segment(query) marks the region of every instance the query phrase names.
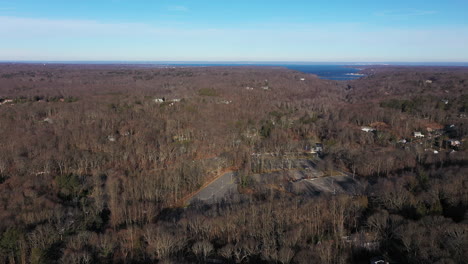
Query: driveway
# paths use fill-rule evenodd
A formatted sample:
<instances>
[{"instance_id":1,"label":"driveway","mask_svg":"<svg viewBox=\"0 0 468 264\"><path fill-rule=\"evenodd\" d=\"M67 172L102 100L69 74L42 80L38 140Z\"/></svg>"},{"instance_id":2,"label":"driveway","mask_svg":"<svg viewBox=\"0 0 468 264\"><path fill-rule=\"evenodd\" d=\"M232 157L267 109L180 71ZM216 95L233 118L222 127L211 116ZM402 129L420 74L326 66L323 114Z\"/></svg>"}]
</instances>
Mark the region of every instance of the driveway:
<instances>
[{"instance_id":1,"label":"driveway","mask_svg":"<svg viewBox=\"0 0 468 264\"><path fill-rule=\"evenodd\" d=\"M223 175L219 178L201 190L191 198L188 202L191 204L197 201L208 203L214 203L219 201L231 194L237 192L237 185L234 172L228 172Z\"/></svg>"}]
</instances>

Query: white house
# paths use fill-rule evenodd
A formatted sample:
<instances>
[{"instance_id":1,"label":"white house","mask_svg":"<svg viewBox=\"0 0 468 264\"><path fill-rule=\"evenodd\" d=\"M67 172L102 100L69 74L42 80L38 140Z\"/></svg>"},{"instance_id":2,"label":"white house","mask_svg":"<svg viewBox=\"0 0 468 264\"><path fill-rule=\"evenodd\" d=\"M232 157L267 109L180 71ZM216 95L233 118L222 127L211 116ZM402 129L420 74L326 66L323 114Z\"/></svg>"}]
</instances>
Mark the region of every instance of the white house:
<instances>
[{"instance_id":1,"label":"white house","mask_svg":"<svg viewBox=\"0 0 468 264\"><path fill-rule=\"evenodd\" d=\"M301 81L305 81L305 78L300 78Z\"/></svg>"},{"instance_id":2,"label":"white house","mask_svg":"<svg viewBox=\"0 0 468 264\"><path fill-rule=\"evenodd\" d=\"M461 145L461 142L459 140L449 139L447 142L451 145L449 146L455 147Z\"/></svg>"},{"instance_id":3,"label":"white house","mask_svg":"<svg viewBox=\"0 0 468 264\"><path fill-rule=\"evenodd\" d=\"M9 104L13 103L13 100L11 99L5 99L3 102L3 104Z\"/></svg>"},{"instance_id":4,"label":"white house","mask_svg":"<svg viewBox=\"0 0 468 264\"><path fill-rule=\"evenodd\" d=\"M153 102L158 103L162 103L166 100L163 98L157 98L153 100L155 101Z\"/></svg>"},{"instance_id":5,"label":"white house","mask_svg":"<svg viewBox=\"0 0 468 264\"><path fill-rule=\"evenodd\" d=\"M314 149L316 152L322 152L323 150L323 144L321 143L316 143Z\"/></svg>"},{"instance_id":6,"label":"white house","mask_svg":"<svg viewBox=\"0 0 468 264\"><path fill-rule=\"evenodd\" d=\"M424 138L424 135L420 132L415 132L413 133L414 137L419 138Z\"/></svg>"},{"instance_id":7,"label":"white house","mask_svg":"<svg viewBox=\"0 0 468 264\"><path fill-rule=\"evenodd\" d=\"M365 132L371 132L375 131L375 129L371 127L362 127L361 130Z\"/></svg>"},{"instance_id":8,"label":"white house","mask_svg":"<svg viewBox=\"0 0 468 264\"><path fill-rule=\"evenodd\" d=\"M50 118L45 118L43 121L43 122L51 124L53 124L54 121Z\"/></svg>"}]
</instances>

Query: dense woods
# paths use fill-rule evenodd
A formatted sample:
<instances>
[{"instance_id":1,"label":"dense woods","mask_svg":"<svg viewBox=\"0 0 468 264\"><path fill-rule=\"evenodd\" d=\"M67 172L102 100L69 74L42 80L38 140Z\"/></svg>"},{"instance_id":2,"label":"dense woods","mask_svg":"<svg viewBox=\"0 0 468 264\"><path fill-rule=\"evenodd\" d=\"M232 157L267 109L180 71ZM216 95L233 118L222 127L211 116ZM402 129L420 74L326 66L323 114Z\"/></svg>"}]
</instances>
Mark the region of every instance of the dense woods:
<instances>
[{"instance_id":1,"label":"dense woods","mask_svg":"<svg viewBox=\"0 0 468 264\"><path fill-rule=\"evenodd\" d=\"M468 68L398 67L370 67L363 70L367 76L358 80L337 82L277 67L190 67L164 68L124 65L68 65L0 64L0 263L367 263L376 256L392 263L466 263L468 256L468 157L466 148L468 135ZM313 158L320 170L327 171L339 170L354 176L363 189L355 194L323 193L313 197L293 194L280 187L283 182L260 189L250 176L262 172L286 170L253 155L257 153L268 153L276 157L275 162L291 162L293 153L312 158L308 150L317 143L324 145L319 156ZM238 171L239 194L214 204L196 203L186 207L185 200L207 182L226 170ZM370 127L374 131L364 132L361 127Z\"/></svg>"}]
</instances>

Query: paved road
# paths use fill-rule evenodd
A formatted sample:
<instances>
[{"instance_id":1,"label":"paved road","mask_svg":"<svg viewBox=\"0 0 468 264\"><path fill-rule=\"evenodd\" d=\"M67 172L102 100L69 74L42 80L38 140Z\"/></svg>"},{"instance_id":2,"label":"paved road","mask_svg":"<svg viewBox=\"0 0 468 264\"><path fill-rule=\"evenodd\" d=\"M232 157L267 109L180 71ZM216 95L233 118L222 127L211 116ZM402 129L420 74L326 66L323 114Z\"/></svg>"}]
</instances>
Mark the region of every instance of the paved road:
<instances>
[{"instance_id":1,"label":"paved road","mask_svg":"<svg viewBox=\"0 0 468 264\"><path fill-rule=\"evenodd\" d=\"M189 203L192 203L196 201L200 201L210 203L216 202L228 196L230 193L237 192L237 185L235 181L234 172L228 172L223 175L200 191L189 200Z\"/></svg>"}]
</instances>

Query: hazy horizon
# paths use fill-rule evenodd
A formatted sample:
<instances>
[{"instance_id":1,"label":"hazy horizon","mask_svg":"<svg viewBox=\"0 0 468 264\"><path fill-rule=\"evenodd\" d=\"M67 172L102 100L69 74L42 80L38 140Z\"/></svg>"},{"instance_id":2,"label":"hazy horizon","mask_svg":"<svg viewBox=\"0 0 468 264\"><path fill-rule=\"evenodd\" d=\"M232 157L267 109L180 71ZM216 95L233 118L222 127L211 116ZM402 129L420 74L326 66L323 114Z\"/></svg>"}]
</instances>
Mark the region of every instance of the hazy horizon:
<instances>
[{"instance_id":1,"label":"hazy horizon","mask_svg":"<svg viewBox=\"0 0 468 264\"><path fill-rule=\"evenodd\" d=\"M331 65L354 66L372 66L370 65L383 66L387 65L392 66L457 66L466 67L468 66L468 62L452 62L448 61L434 62L400 61L400 62L391 61L381 62L372 62L358 61L354 62L350 61L346 62L330 61L151 61L129 60L82 60L50 60L52 61L44 60L0 60L0 63L14 63L37 64L49 63L50 64L127 64L146 65L144 64L153 65L192 65L196 66L211 65L236 65L243 66L247 65L260 66L264 65L269 66L296 65Z\"/></svg>"}]
</instances>

